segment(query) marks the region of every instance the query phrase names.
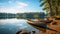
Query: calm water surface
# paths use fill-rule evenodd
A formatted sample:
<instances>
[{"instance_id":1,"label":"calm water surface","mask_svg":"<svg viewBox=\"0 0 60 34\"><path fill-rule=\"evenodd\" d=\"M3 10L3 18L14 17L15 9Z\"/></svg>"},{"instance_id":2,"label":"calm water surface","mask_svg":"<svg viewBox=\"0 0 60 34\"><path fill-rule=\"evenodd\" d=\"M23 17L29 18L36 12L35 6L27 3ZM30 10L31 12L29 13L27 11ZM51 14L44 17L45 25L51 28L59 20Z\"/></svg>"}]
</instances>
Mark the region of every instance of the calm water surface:
<instances>
[{"instance_id":1,"label":"calm water surface","mask_svg":"<svg viewBox=\"0 0 60 34\"><path fill-rule=\"evenodd\" d=\"M26 20L22 19L0 19L0 34L14 34L18 31L23 29L33 31L31 30L35 30L36 32L40 31L34 28L28 24L27 24Z\"/></svg>"}]
</instances>

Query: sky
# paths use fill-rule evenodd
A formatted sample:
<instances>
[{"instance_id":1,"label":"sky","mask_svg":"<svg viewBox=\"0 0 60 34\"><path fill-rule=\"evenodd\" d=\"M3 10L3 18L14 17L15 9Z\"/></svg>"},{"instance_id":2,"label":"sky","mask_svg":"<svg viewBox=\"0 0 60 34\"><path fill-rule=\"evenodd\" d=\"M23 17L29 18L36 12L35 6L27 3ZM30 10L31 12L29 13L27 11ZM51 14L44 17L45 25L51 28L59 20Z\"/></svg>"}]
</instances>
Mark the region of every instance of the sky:
<instances>
[{"instance_id":1,"label":"sky","mask_svg":"<svg viewBox=\"0 0 60 34\"><path fill-rule=\"evenodd\" d=\"M19 13L32 12L43 12L42 8L44 8L39 6L40 4L39 0L0 0L0 13Z\"/></svg>"}]
</instances>

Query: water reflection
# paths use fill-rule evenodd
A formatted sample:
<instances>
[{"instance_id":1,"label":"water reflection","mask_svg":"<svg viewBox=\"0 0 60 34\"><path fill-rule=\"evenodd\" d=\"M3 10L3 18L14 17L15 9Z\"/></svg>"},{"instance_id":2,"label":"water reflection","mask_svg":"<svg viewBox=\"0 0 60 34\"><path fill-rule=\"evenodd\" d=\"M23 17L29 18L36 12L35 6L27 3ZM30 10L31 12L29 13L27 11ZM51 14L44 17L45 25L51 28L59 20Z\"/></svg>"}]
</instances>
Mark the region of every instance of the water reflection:
<instances>
[{"instance_id":1,"label":"water reflection","mask_svg":"<svg viewBox=\"0 0 60 34\"><path fill-rule=\"evenodd\" d=\"M16 32L17 31L23 29L33 31L31 30L35 30L37 32L39 31L28 24L27 25L26 20L22 19L0 19L0 34L15 34Z\"/></svg>"}]
</instances>

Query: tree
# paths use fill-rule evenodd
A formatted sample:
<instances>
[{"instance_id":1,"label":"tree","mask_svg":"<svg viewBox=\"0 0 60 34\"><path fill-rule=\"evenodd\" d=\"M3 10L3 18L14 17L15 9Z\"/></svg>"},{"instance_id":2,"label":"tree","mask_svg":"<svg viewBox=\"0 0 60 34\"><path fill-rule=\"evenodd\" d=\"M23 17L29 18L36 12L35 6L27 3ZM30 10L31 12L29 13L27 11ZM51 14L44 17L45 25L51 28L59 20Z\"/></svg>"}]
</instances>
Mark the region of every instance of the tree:
<instances>
[{"instance_id":1,"label":"tree","mask_svg":"<svg viewBox=\"0 0 60 34\"><path fill-rule=\"evenodd\" d=\"M60 13L60 0L41 0L43 1L40 5L40 6L44 6L43 10L46 10L47 13L50 13L50 17L51 16L57 15L56 16L60 14L59 11Z\"/></svg>"}]
</instances>

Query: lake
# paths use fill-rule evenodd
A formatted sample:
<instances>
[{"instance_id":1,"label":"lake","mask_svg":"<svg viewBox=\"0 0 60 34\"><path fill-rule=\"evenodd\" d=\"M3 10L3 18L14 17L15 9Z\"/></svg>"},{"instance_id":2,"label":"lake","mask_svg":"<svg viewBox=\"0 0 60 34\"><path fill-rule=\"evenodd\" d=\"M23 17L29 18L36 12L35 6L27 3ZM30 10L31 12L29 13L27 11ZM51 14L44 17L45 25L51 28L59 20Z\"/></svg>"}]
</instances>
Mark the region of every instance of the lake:
<instances>
[{"instance_id":1,"label":"lake","mask_svg":"<svg viewBox=\"0 0 60 34\"><path fill-rule=\"evenodd\" d=\"M14 18L15 19L0 19L0 34L15 34L17 31L22 30L31 30L29 31L35 30L37 33L39 30L33 27L28 24L27 24L26 20L22 19L18 19Z\"/></svg>"}]
</instances>

